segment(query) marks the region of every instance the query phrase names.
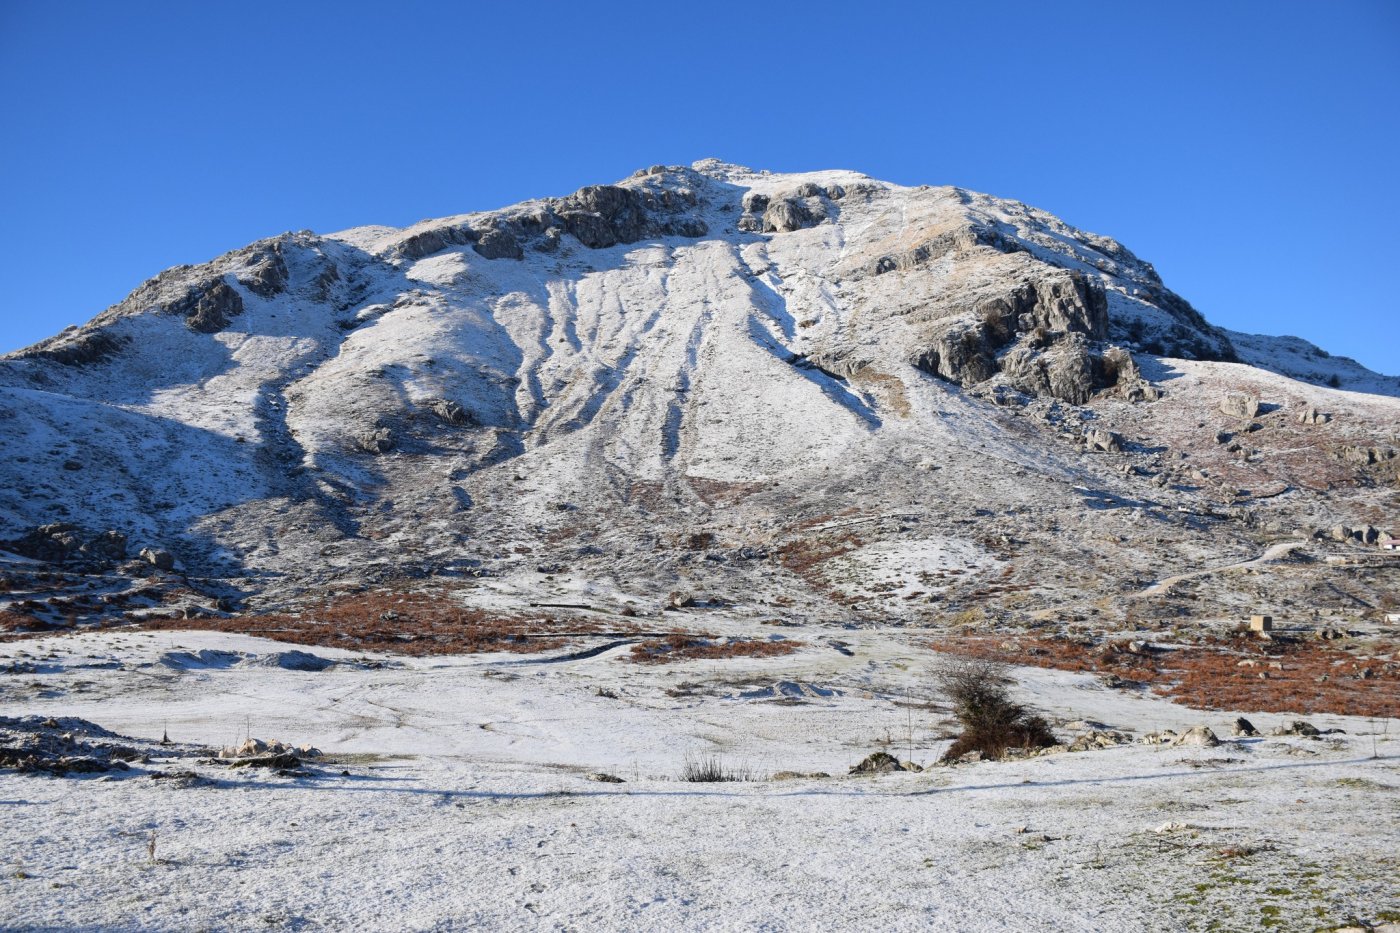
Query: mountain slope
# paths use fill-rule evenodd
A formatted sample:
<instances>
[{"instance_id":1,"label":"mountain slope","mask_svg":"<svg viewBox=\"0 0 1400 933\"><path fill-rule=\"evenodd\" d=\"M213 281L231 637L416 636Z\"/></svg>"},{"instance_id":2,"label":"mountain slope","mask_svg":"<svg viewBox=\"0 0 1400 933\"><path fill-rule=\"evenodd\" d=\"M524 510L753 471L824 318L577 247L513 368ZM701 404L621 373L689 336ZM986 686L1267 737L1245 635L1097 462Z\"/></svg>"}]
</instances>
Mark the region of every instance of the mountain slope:
<instances>
[{"instance_id":1,"label":"mountain slope","mask_svg":"<svg viewBox=\"0 0 1400 933\"><path fill-rule=\"evenodd\" d=\"M0 361L0 429L9 447L0 533L12 552L69 573L39 586L36 565L13 562L14 612L81 619L162 602L259 606L371 585L453 580L480 606L565 602L653 611L667 601L726 607L732 614L930 621L958 614L1179 615L1187 604L1130 598L1168 562L1225 564L1252 556L1272 539L1340 524L1384 526L1395 514L1400 382L1351 365L1303 365L1319 357L1300 342L1229 334L1212 326L1124 247L1023 205L953 188L904 188L845 171L776 176L707 160L691 168L655 166L615 185L412 226L284 235L153 279L91 322ZM1315 598L1316 579L1285 575L1256 594L1201 583L1208 613ZM1338 603L1379 606L1386 581L1357 578ZM1230 392L1249 392L1265 403L1254 419L1226 416L1218 406ZM171 573L131 560L143 546L172 553ZM1317 387L1276 373L1337 383Z\"/></svg>"}]
</instances>

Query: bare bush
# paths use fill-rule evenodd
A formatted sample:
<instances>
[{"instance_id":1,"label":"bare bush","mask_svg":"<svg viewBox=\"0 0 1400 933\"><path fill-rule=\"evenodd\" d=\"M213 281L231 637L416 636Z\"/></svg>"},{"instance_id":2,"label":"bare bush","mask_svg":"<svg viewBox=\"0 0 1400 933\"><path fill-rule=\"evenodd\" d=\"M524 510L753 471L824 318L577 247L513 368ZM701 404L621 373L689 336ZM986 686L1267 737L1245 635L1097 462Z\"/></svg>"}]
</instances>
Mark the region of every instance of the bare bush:
<instances>
[{"instance_id":1,"label":"bare bush","mask_svg":"<svg viewBox=\"0 0 1400 933\"><path fill-rule=\"evenodd\" d=\"M1008 691L1011 681L1005 665L989 659L966 657L946 659L936 673L937 684L952 706L954 715L963 726L963 732L943 756L945 760L953 760L974 750L989 758L1000 758L1010 749L1027 749L1047 747L1056 744L1056 740L1045 720L1011 698Z\"/></svg>"}]
</instances>

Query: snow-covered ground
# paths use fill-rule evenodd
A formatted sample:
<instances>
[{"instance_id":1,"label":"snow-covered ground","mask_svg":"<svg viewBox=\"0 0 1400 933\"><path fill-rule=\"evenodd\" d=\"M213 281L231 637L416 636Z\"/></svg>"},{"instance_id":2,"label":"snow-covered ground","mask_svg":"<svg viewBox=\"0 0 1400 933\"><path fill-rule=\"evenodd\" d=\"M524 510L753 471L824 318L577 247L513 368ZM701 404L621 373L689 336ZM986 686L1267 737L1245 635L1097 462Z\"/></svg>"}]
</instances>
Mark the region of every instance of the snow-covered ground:
<instances>
[{"instance_id":1,"label":"snow-covered ground","mask_svg":"<svg viewBox=\"0 0 1400 933\"><path fill-rule=\"evenodd\" d=\"M283 669L287 646L253 637L208 633L112 631L0 645L0 670L18 662L20 673L0 674L0 715L78 716L137 739L171 738L178 761L154 760L110 776L55 778L0 772L6 869L0 877L0 904L7 929L812 929L1061 930L1334 928L1353 918L1378 923L1400 909L1400 722L1309 716L1317 728L1346 730L1317 739L1266 735L1292 717L1245 712L1267 737L1229 740L1234 713L1198 713L1155 698L1106 688L1090 675L1018 669L1018 694L1046 713L1065 738L1090 727L1143 733L1204 723L1226 740L1214 749L1131 745L1010 762L987 762L876 776L847 776L848 768L878 749L932 766L953 730L930 684L935 657L921 632L781 630L805 644L787 657L634 665L623 646L585 659L503 654L413 659L314 649L337 664L319 672ZM229 745L250 736L316 746L328 754L307 778L201 763L185 744ZM760 780L696 785L678 780L686 756L712 754ZM189 768L211 780L182 787L147 773ZM833 775L774 780L780 771ZM624 783L591 781L591 772L611 773Z\"/></svg>"}]
</instances>

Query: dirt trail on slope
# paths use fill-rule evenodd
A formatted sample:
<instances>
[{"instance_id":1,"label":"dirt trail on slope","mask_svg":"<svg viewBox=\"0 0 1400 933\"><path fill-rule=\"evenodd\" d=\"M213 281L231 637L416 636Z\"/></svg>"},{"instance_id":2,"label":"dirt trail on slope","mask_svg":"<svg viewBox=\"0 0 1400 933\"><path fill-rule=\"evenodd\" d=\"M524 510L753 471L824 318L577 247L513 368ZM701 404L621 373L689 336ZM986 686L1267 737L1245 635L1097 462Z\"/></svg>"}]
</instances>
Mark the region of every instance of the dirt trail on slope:
<instances>
[{"instance_id":1,"label":"dirt trail on slope","mask_svg":"<svg viewBox=\"0 0 1400 933\"><path fill-rule=\"evenodd\" d=\"M1198 577L1227 572L1258 566L1278 560L1305 544L1302 540L1272 545L1258 557L1245 561L1216 568L1210 568L1185 573L1165 578L1155 583L1136 595L1140 597L1163 595L1175 584Z\"/></svg>"}]
</instances>

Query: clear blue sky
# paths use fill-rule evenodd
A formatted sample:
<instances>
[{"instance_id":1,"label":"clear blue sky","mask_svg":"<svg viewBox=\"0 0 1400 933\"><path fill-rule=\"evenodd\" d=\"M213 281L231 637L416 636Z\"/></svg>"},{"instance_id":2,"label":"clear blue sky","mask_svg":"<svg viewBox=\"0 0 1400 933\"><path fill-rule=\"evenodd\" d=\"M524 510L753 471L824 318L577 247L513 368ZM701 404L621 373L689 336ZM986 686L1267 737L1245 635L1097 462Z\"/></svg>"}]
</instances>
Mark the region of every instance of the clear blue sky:
<instances>
[{"instance_id":1,"label":"clear blue sky","mask_svg":"<svg viewBox=\"0 0 1400 933\"><path fill-rule=\"evenodd\" d=\"M88 318L166 266L202 261L266 235L303 227L323 232L366 223L402 224L616 180L642 165L712 157L780 171L841 167L908 184L955 184L1025 201L1126 243L1214 322L1243 331L1297 334L1391 375L1400 372L1400 2L1227 2L774 3L356 3L0 2L0 210L0 349L13 349Z\"/></svg>"}]
</instances>

